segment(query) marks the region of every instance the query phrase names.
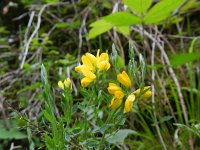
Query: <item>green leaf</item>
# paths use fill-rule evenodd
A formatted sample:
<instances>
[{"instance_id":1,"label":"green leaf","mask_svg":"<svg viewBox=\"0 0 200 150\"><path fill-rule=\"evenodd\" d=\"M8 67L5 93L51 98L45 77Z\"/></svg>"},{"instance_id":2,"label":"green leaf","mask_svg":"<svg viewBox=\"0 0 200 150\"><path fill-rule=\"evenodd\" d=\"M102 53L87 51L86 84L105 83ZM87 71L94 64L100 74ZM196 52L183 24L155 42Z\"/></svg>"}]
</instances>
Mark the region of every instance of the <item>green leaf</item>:
<instances>
[{"instance_id":1,"label":"green leaf","mask_svg":"<svg viewBox=\"0 0 200 150\"><path fill-rule=\"evenodd\" d=\"M119 26L118 28L117 26L117 31L121 33L126 36L129 36L130 32L129 26Z\"/></svg>"},{"instance_id":2,"label":"green leaf","mask_svg":"<svg viewBox=\"0 0 200 150\"><path fill-rule=\"evenodd\" d=\"M90 39L94 38L99 35L109 30L114 26L116 26L118 28L122 26L123 26L120 31L121 31L125 34L129 33L127 31L128 26L136 24L140 24L141 23L141 19L139 17L127 12L118 12L116 13L111 14L107 16L106 16L99 20L94 22L95 23L90 24L90 27L93 27L89 32L88 38ZM123 27L126 26L126 29Z\"/></svg>"},{"instance_id":3,"label":"green leaf","mask_svg":"<svg viewBox=\"0 0 200 150\"><path fill-rule=\"evenodd\" d=\"M32 136L33 136L31 132L31 130L28 126L27 131L29 144L29 150L34 150L35 148L34 141L33 143Z\"/></svg>"},{"instance_id":4,"label":"green leaf","mask_svg":"<svg viewBox=\"0 0 200 150\"><path fill-rule=\"evenodd\" d=\"M144 18L144 23L148 24L152 24L153 22L153 24L158 23L161 21L165 20L170 14L172 12L181 5L184 1L185 0L163 0L159 2L151 8Z\"/></svg>"},{"instance_id":5,"label":"green leaf","mask_svg":"<svg viewBox=\"0 0 200 150\"><path fill-rule=\"evenodd\" d=\"M89 32L88 38L90 39L94 38L99 35L111 29L112 27L112 25L104 20L103 19L99 20L89 25L92 27L93 27Z\"/></svg>"},{"instance_id":6,"label":"green leaf","mask_svg":"<svg viewBox=\"0 0 200 150\"><path fill-rule=\"evenodd\" d=\"M75 29L79 27L80 27L81 24L80 21L76 21L72 22L67 22L69 23L63 22L58 23L54 26L56 26L56 28L62 28Z\"/></svg>"},{"instance_id":7,"label":"green leaf","mask_svg":"<svg viewBox=\"0 0 200 150\"><path fill-rule=\"evenodd\" d=\"M177 54L173 55L170 59L171 65L174 67L179 67L177 66L182 65L186 63L194 61L200 59L200 53L183 53L181 54Z\"/></svg>"},{"instance_id":8,"label":"green leaf","mask_svg":"<svg viewBox=\"0 0 200 150\"><path fill-rule=\"evenodd\" d=\"M115 134L107 139L108 142L111 143L115 144L118 143L124 143L125 138L130 134L138 134L136 131L128 129L122 129L120 130Z\"/></svg>"},{"instance_id":9,"label":"green leaf","mask_svg":"<svg viewBox=\"0 0 200 150\"><path fill-rule=\"evenodd\" d=\"M86 145L89 147L98 147L100 143L99 142L99 141L92 139L90 139L86 141Z\"/></svg>"},{"instance_id":10,"label":"green leaf","mask_svg":"<svg viewBox=\"0 0 200 150\"><path fill-rule=\"evenodd\" d=\"M128 26L136 24L140 24L141 23L141 19L139 17L128 12L117 12L112 14L111 14L107 16L103 17L104 20L109 23L113 25L114 26Z\"/></svg>"},{"instance_id":11,"label":"green leaf","mask_svg":"<svg viewBox=\"0 0 200 150\"><path fill-rule=\"evenodd\" d=\"M187 1L187 2L180 10L181 13L186 12L190 9L193 9L198 7L198 3L197 0L191 0Z\"/></svg>"},{"instance_id":12,"label":"green leaf","mask_svg":"<svg viewBox=\"0 0 200 150\"><path fill-rule=\"evenodd\" d=\"M26 135L20 132L16 129L11 129L8 131L4 129L0 129L0 134L1 132L0 137L0 139L14 139L12 138L17 139L23 139L27 137Z\"/></svg>"},{"instance_id":13,"label":"green leaf","mask_svg":"<svg viewBox=\"0 0 200 150\"><path fill-rule=\"evenodd\" d=\"M10 124L11 126L9 130L5 129L3 125L3 121L1 119L0 122L0 139L23 139L28 137L24 134L25 133L20 132L17 128L16 122L12 120L11 122L10 120Z\"/></svg>"},{"instance_id":14,"label":"green leaf","mask_svg":"<svg viewBox=\"0 0 200 150\"><path fill-rule=\"evenodd\" d=\"M152 4L152 0L123 0L124 4L128 6L128 8L139 14L144 14L151 5Z\"/></svg>"},{"instance_id":15,"label":"green leaf","mask_svg":"<svg viewBox=\"0 0 200 150\"><path fill-rule=\"evenodd\" d=\"M116 62L117 62L116 67L120 68L120 69L125 67L125 63L123 58L121 56L117 55Z\"/></svg>"},{"instance_id":16,"label":"green leaf","mask_svg":"<svg viewBox=\"0 0 200 150\"><path fill-rule=\"evenodd\" d=\"M53 119L51 115L45 110L42 111L42 112L44 116L49 122L53 123Z\"/></svg>"}]
</instances>

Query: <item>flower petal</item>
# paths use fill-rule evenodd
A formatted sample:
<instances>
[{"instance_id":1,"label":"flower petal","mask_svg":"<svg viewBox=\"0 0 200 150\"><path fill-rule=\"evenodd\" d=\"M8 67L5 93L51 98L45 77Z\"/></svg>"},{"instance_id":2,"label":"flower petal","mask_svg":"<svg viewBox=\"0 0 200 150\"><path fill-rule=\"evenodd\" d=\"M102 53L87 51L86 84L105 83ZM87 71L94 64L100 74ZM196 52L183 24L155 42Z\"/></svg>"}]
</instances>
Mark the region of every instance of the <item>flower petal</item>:
<instances>
[{"instance_id":1,"label":"flower petal","mask_svg":"<svg viewBox=\"0 0 200 150\"><path fill-rule=\"evenodd\" d=\"M97 59L94 55L90 53L86 53L86 56L94 66L95 65L97 64Z\"/></svg>"},{"instance_id":2,"label":"flower petal","mask_svg":"<svg viewBox=\"0 0 200 150\"><path fill-rule=\"evenodd\" d=\"M118 74L117 79L121 84L128 88L132 87L131 86L131 81L128 75L124 70L122 73Z\"/></svg>"},{"instance_id":3,"label":"flower petal","mask_svg":"<svg viewBox=\"0 0 200 150\"><path fill-rule=\"evenodd\" d=\"M100 57L99 58L100 63L102 61L109 61L109 55L106 53L101 53Z\"/></svg>"},{"instance_id":4,"label":"flower petal","mask_svg":"<svg viewBox=\"0 0 200 150\"><path fill-rule=\"evenodd\" d=\"M110 63L107 61L102 61L97 63L97 67L100 71L105 70L107 71L110 67Z\"/></svg>"},{"instance_id":5,"label":"flower petal","mask_svg":"<svg viewBox=\"0 0 200 150\"><path fill-rule=\"evenodd\" d=\"M64 90L64 85L62 81L59 81L58 83L58 87L63 90Z\"/></svg>"},{"instance_id":6,"label":"flower petal","mask_svg":"<svg viewBox=\"0 0 200 150\"><path fill-rule=\"evenodd\" d=\"M84 76L91 79L95 79L96 77L96 75L87 68L81 68L81 71Z\"/></svg>"},{"instance_id":7,"label":"flower petal","mask_svg":"<svg viewBox=\"0 0 200 150\"><path fill-rule=\"evenodd\" d=\"M142 96L142 98L148 98L152 96L152 94L151 89L150 91L151 86L145 86L141 92L141 89L138 89L132 93L136 94L134 95L141 95L139 94L143 93Z\"/></svg>"},{"instance_id":8,"label":"flower petal","mask_svg":"<svg viewBox=\"0 0 200 150\"><path fill-rule=\"evenodd\" d=\"M114 94L114 96L118 99L122 99L124 97L124 93L121 91L116 91Z\"/></svg>"},{"instance_id":9,"label":"flower petal","mask_svg":"<svg viewBox=\"0 0 200 150\"><path fill-rule=\"evenodd\" d=\"M118 108L121 104L122 103L122 99L118 99L115 97L113 97L111 101L110 107L113 109L114 109Z\"/></svg>"},{"instance_id":10,"label":"flower petal","mask_svg":"<svg viewBox=\"0 0 200 150\"><path fill-rule=\"evenodd\" d=\"M126 113L130 112L133 106L133 103L135 99L135 95L134 94L130 94L127 99L126 99L123 113Z\"/></svg>"},{"instance_id":11,"label":"flower petal","mask_svg":"<svg viewBox=\"0 0 200 150\"><path fill-rule=\"evenodd\" d=\"M70 79L68 78L64 80L64 83L65 87L72 89L72 84Z\"/></svg>"},{"instance_id":12,"label":"flower petal","mask_svg":"<svg viewBox=\"0 0 200 150\"><path fill-rule=\"evenodd\" d=\"M85 55L83 55L81 59L82 59L82 61L83 65L87 67L90 71L95 72L96 70L91 61L90 57L88 57Z\"/></svg>"},{"instance_id":13,"label":"flower petal","mask_svg":"<svg viewBox=\"0 0 200 150\"><path fill-rule=\"evenodd\" d=\"M118 85L113 83L109 83L108 89L107 87L109 93L112 94L113 94L117 91L121 91L122 90Z\"/></svg>"},{"instance_id":14,"label":"flower petal","mask_svg":"<svg viewBox=\"0 0 200 150\"><path fill-rule=\"evenodd\" d=\"M88 87L89 85L93 80L93 79L85 77L82 79L81 78L81 83L82 87Z\"/></svg>"}]
</instances>

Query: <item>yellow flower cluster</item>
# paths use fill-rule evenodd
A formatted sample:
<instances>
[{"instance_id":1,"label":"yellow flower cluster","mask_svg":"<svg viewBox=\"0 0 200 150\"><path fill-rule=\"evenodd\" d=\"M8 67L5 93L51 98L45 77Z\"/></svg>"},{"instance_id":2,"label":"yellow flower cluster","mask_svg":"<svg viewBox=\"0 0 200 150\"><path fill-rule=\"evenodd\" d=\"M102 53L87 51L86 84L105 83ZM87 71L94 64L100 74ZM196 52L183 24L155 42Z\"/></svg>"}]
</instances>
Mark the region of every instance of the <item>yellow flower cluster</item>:
<instances>
[{"instance_id":1,"label":"yellow flower cluster","mask_svg":"<svg viewBox=\"0 0 200 150\"><path fill-rule=\"evenodd\" d=\"M110 68L109 57L107 53L101 53L101 56L100 53L99 55L100 51L99 49L97 52L96 58L93 54L89 53L84 54L81 59L82 61L82 65L75 67L75 71L84 75L84 77L85 78L81 79L81 83L82 87L87 87L89 86L91 82L93 82L96 77L95 73L98 71L101 71L106 70L106 71Z\"/></svg>"},{"instance_id":2,"label":"yellow flower cluster","mask_svg":"<svg viewBox=\"0 0 200 150\"><path fill-rule=\"evenodd\" d=\"M152 93L150 90L150 86L146 86L142 89L144 90L138 89L132 93L128 96L125 102L123 113L125 113L130 112L133 106L133 102L135 101L135 97L142 94L142 98L146 98L151 97ZM119 107L122 103L123 99L125 95L124 92L121 87L114 83L109 83L108 89L107 87L109 93L114 95L111 101L110 107L113 109L115 109ZM131 81L128 75L124 70L123 72L117 75L117 79L123 86L127 88L131 88Z\"/></svg>"},{"instance_id":3,"label":"yellow flower cluster","mask_svg":"<svg viewBox=\"0 0 200 150\"><path fill-rule=\"evenodd\" d=\"M71 82L69 78L67 78L63 81L65 82L59 81L58 83L58 87L63 90L66 88L70 89L71 90L72 90L72 86Z\"/></svg>"}]
</instances>

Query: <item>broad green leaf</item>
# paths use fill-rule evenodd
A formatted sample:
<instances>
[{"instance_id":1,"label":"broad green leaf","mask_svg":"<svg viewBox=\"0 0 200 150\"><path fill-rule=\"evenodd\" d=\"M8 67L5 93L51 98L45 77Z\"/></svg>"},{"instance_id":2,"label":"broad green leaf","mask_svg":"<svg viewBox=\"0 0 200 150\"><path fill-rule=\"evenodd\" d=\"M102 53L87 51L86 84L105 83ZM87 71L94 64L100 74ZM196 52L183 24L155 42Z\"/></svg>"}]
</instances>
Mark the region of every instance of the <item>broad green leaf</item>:
<instances>
[{"instance_id":1,"label":"broad green leaf","mask_svg":"<svg viewBox=\"0 0 200 150\"><path fill-rule=\"evenodd\" d=\"M90 39L94 38L99 35L109 30L114 26L119 27L123 26L121 29L122 32L127 34L127 29L126 27L126 32L124 26L131 26L129 25L139 24L141 23L141 19L139 17L127 12L117 12L104 17L101 19L91 24L90 23L90 27L93 27L89 32L88 38Z\"/></svg>"},{"instance_id":2,"label":"broad green leaf","mask_svg":"<svg viewBox=\"0 0 200 150\"><path fill-rule=\"evenodd\" d=\"M109 137L107 140L109 143L114 143L112 144L120 143L124 143L125 138L130 134L138 134L136 131L128 129L122 129L120 130L115 134L114 135Z\"/></svg>"},{"instance_id":3,"label":"broad green leaf","mask_svg":"<svg viewBox=\"0 0 200 150\"><path fill-rule=\"evenodd\" d=\"M101 19L96 21L89 25L91 27L100 27L98 28L106 26L111 26L111 24L103 19L102 17Z\"/></svg>"},{"instance_id":4,"label":"broad green leaf","mask_svg":"<svg viewBox=\"0 0 200 150\"><path fill-rule=\"evenodd\" d=\"M151 23L155 24L160 22L161 21L165 20L170 14L172 12L180 6L184 1L185 0L163 0L159 2L151 8L144 18L144 23L149 24L153 24Z\"/></svg>"},{"instance_id":5,"label":"broad green leaf","mask_svg":"<svg viewBox=\"0 0 200 150\"><path fill-rule=\"evenodd\" d=\"M152 4L152 0L123 0L124 4L128 6L128 8L139 14L144 14L151 5Z\"/></svg>"},{"instance_id":6,"label":"broad green leaf","mask_svg":"<svg viewBox=\"0 0 200 150\"><path fill-rule=\"evenodd\" d=\"M93 139L89 139L86 141L86 145L89 147L98 147L99 143L100 145L99 141Z\"/></svg>"},{"instance_id":7,"label":"broad green leaf","mask_svg":"<svg viewBox=\"0 0 200 150\"><path fill-rule=\"evenodd\" d=\"M199 60L200 58L200 53L183 53L181 54L177 54L173 55L170 59L171 65L174 67L178 67L176 66L182 65L186 63L191 62L197 60Z\"/></svg>"},{"instance_id":8,"label":"broad green leaf","mask_svg":"<svg viewBox=\"0 0 200 150\"><path fill-rule=\"evenodd\" d=\"M112 25L104 20L103 19L99 20L89 25L92 27L93 27L89 32L88 38L90 39L94 38L99 35L111 29L112 27Z\"/></svg>"},{"instance_id":9,"label":"broad green leaf","mask_svg":"<svg viewBox=\"0 0 200 150\"><path fill-rule=\"evenodd\" d=\"M117 31L121 33L126 36L127 36L131 33L130 32L129 26L119 26L118 28L117 26Z\"/></svg>"},{"instance_id":10,"label":"broad green leaf","mask_svg":"<svg viewBox=\"0 0 200 150\"><path fill-rule=\"evenodd\" d=\"M27 136L21 132L16 129L11 129L7 131L7 130L3 128L1 129L0 130L1 135L0 133L0 139L22 139L27 138Z\"/></svg>"},{"instance_id":11,"label":"broad green leaf","mask_svg":"<svg viewBox=\"0 0 200 150\"><path fill-rule=\"evenodd\" d=\"M109 23L113 25L114 26L128 26L136 24L140 24L141 23L141 19L139 17L128 12L117 12L112 14L111 14L107 16L103 17L104 20Z\"/></svg>"},{"instance_id":12,"label":"broad green leaf","mask_svg":"<svg viewBox=\"0 0 200 150\"><path fill-rule=\"evenodd\" d=\"M3 120L0 120L0 139L22 139L27 138L27 137L24 133L20 132L17 128L16 122L13 120L12 119L9 123L10 125L10 129L8 130L4 128L3 124Z\"/></svg>"}]
</instances>

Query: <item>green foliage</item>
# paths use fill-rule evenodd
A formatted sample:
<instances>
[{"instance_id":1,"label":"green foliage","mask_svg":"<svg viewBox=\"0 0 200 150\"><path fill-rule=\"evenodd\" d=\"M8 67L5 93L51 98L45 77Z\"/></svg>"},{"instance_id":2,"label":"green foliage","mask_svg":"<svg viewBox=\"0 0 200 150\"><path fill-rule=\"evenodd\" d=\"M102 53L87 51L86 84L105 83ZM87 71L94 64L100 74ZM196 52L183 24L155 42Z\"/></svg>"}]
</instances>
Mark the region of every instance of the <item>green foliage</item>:
<instances>
[{"instance_id":1,"label":"green foliage","mask_svg":"<svg viewBox=\"0 0 200 150\"><path fill-rule=\"evenodd\" d=\"M163 0L157 3L147 12L146 12L150 6L152 2L151 0L132 0L134 1L128 0L123 0L124 4L126 5L132 10L141 15L137 16L128 12L117 12L106 16L96 21L89 26L93 28L89 31L89 39L95 38L97 36L109 30L113 27L117 27L119 32L120 32L125 35L129 35L128 27L133 25L137 25L146 24L144 25L153 24L162 24L162 21L166 20L172 12L180 6L184 1L185 0L176 0L178 1L170 0Z\"/></svg>"},{"instance_id":2,"label":"green foliage","mask_svg":"<svg viewBox=\"0 0 200 150\"><path fill-rule=\"evenodd\" d=\"M147 24L157 24L166 19L170 14L172 12L180 6L184 1L185 0L175 0L177 1L171 0L163 0L161 1L152 7L145 16L144 19L144 23Z\"/></svg>"},{"instance_id":3,"label":"green foliage","mask_svg":"<svg viewBox=\"0 0 200 150\"><path fill-rule=\"evenodd\" d=\"M199 50L200 45L198 36L200 32L198 16L199 12L199 1L195 0L184 1L180 0L161 0L157 1L147 0L124 0L119 3L114 0L91 1L87 0L81 1L35 0L22 0L14 6L11 2L2 4L3 11L0 15L0 110L6 114L0 122L0 149L11 149L11 144L18 145L26 149L125 149L164 149L163 144L159 138L163 138L166 149L199 149L200 95ZM117 76L122 70L126 70L134 84L128 91L123 87L126 96L138 88L144 89L145 84L154 86L154 96L150 99L142 99L141 94L136 99L131 112L125 115L123 113L124 102L118 110L113 110L109 107L112 97L107 90L108 81L121 85L116 81ZM111 71L99 73L93 85L86 88L82 88L79 81L83 76L76 73L73 68L79 63L80 55L86 52L94 53L99 48L111 54ZM40 27L30 44L23 69L19 69L24 52L23 50L35 28L40 15L41 15ZM58 89L57 80L64 80L69 74L73 84L73 91ZM180 99L180 93L185 103L188 120L186 124L184 117ZM163 46L164 52L169 56L171 65L166 65L166 60L157 43ZM112 29L118 32L110 32L95 39L95 37ZM10 126L6 127L4 120L8 120ZM32 23L29 15L34 12ZM40 10L45 6L44 12L39 15ZM173 75L168 69L173 66ZM178 87L174 79L175 77L179 83ZM147 32L151 37L146 36ZM42 62L44 66L40 67ZM12 118L16 118L14 122Z\"/></svg>"},{"instance_id":4,"label":"green foliage","mask_svg":"<svg viewBox=\"0 0 200 150\"><path fill-rule=\"evenodd\" d=\"M129 129L122 129L120 130L115 134L111 136L107 139L108 142L114 144L123 144L125 139L127 136L132 134L137 135L137 132Z\"/></svg>"},{"instance_id":5,"label":"green foliage","mask_svg":"<svg viewBox=\"0 0 200 150\"><path fill-rule=\"evenodd\" d=\"M123 0L123 3L128 6L128 8L135 12L139 14L145 14L148 9L151 5L152 4L152 0Z\"/></svg>"},{"instance_id":6,"label":"green foliage","mask_svg":"<svg viewBox=\"0 0 200 150\"><path fill-rule=\"evenodd\" d=\"M184 64L195 61L195 60L199 60L200 58L200 53L182 53L180 54L175 54L171 57L170 61L172 66L175 67L177 67Z\"/></svg>"},{"instance_id":7,"label":"green foliage","mask_svg":"<svg viewBox=\"0 0 200 150\"><path fill-rule=\"evenodd\" d=\"M4 126L3 120L0 120L0 130L1 134L0 135L0 139L15 139L20 140L18 139L23 139L27 138L27 135L20 131L19 130L15 121L16 120L9 121L9 124L12 126L8 129L7 130Z\"/></svg>"}]
</instances>

